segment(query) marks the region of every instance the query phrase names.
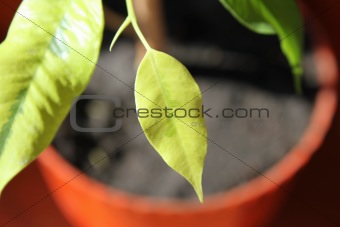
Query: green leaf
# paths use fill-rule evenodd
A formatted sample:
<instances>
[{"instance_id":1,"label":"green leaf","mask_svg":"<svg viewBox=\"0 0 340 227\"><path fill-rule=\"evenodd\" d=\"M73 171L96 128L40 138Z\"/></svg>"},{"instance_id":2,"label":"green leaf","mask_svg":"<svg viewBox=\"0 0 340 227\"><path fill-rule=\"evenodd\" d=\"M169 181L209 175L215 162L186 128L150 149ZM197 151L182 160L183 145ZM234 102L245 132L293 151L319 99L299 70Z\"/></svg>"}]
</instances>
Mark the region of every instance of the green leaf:
<instances>
[{"instance_id":1,"label":"green leaf","mask_svg":"<svg viewBox=\"0 0 340 227\"><path fill-rule=\"evenodd\" d=\"M148 50L139 67L137 75L135 87L136 91L135 93L137 109L143 113L147 111L150 113L155 112L162 112L162 116L149 114L149 116L140 113L139 120L144 131L149 141L168 165L188 180L194 188L201 202L203 201L203 195L201 182L204 163L207 147L207 134L204 119L202 113L202 102L201 93L198 86L188 71L182 64L172 57L164 53L152 49ZM193 117L188 116L189 110L200 109L200 115L197 119L197 110L191 112ZM185 110L188 114L183 118ZM165 108L167 108L167 115L165 115Z\"/></svg>"},{"instance_id":2,"label":"green leaf","mask_svg":"<svg viewBox=\"0 0 340 227\"><path fill-rule=\"evenodd\" d=\"M58 0L54 1L38 0L25 0L20 6L9 31L7 38L0 46L0 74L1 78L0 89L0 192L9 181L20 171L39 155L50 143L61 123L69 111L73 99L83 91L89 81L99 54L103 27L103 17L101 0Z\"/></svg>"},{"instance_id":3,"label":"green leaf","mask_svg":"<svg viewBox=\"0 0 340 227\"><path fill-rule=\"evenodd\" d=\"M219 0L239 22L253 31L262 34L277 34L281 42L281 49L286 56L289 63L296 78L296 87L299 91L301 88L299 84L299 79L302 74L302 69L301 62L302 64L303 41L303 22L295 0Z\"/></svg>"}]
</instances>

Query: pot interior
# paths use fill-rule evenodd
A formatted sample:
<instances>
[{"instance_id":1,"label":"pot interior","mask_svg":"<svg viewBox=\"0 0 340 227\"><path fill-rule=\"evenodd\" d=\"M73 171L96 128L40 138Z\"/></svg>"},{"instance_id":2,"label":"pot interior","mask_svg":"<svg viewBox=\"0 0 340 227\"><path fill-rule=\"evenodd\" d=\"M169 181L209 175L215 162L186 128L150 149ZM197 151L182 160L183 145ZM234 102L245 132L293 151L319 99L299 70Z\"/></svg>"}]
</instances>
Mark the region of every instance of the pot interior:
<instances>
[{"instance_id":1,"label":"pot interior","mask_svg":"<svg viewBox=\"0 0 340 227\"><path fill-rule=\"evenodd\" d=\"M279 42L275 36L263 36L254 34L241 26L219 5L205 1L208 6L214 9L214 17L202 8L196 12L191 18L180 24L174 22L172 8L168 7L166 11L167 23L170 39L168 52L187 66L203 92L204 110L211 109L205 117L207 123L209 143L203 178L203 188L205 195L215 194L233 188L250 180L272 167L299 141L309 123L319 85L315 67L317 63L313 57L313 48L306 32L304 60L303 95L298 95L294 92L293 79L289 66L279 47ZM69 117L65 120L53 143L65 159L97 180L118 189L135 194L160 198L196 198L195 194L189 183L167 166L149 143L143 134L136 115L131 112L130 116L120 119L122 126L116 132L78 132L72 129ZM110 54L109 45L114 33L106 31L102 50L98 64L113 75L97 68L90 84L84 94L89 95L102 95L119 99L124 109L135 109L133 86L135 78L134 61L134 46L131 40L121 38ZM78 102L76 106L77 114L76 119L79 126L85 128L110 128L120 122L112 116L113 108L120 107L104 100L85 99ZM227 21L217 26L216 21ZM198 124L191 127L202 127ZM196 20L195 26L191 25Z\"/></svg>"}]
</instances>

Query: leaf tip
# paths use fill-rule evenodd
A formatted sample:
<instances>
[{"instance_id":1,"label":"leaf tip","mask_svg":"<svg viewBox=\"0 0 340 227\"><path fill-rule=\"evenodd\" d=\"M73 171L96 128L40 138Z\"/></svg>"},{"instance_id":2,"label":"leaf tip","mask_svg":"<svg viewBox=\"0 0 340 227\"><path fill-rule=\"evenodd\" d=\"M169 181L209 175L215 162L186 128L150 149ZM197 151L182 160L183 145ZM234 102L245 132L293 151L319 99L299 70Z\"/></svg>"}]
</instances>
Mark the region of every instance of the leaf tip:
<instances>
[{"instance_id":1,"label":"leaf tip","mask_svg":"<svg viewBox=\"0 0 340 227\"><path fill-rule=\"evenodd\" d=\"M201 180L201 176L199 176L199 179L198 177L196 182L193 182L189 181L192 185L200 202L201 203L205 202L204 201L204 196L202 186Z\"/></svg>"},{"instance_id":2,"label":"leaf tip","mask_svg":"<svg viewBox=\"0 0 340 227\"><path fill-rule=\"evenodd\" d=\"M302 95L303 94L302 85L302 78L303 70L301 66L299 65L297 66L292 67L292 72L294 76L294 83L295 91L298 95Z\"/></svg>"},{"instance_id":3,"label":"leaf tip","mask_svg":"<svg viewBox=\"0 0 340 227\"><path fill-rule=\"evenodd\" d=\"M201 187L200 192L196 191L198 198L201 204L205 203L204 202L204 197L203 192Z\"/></svg>"}]
</instances>

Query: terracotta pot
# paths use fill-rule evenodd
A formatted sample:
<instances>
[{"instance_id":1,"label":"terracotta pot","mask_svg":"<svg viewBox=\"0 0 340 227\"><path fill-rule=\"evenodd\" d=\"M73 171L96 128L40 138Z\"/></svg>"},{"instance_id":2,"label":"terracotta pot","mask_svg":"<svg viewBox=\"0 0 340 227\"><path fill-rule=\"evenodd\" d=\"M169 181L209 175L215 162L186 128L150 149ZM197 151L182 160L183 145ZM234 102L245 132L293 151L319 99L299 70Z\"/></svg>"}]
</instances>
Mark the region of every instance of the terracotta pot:
<instances>
[{"instance_id":1,"label":"terracotta pot","mask_svg":"<svg viewBox=\"0 0 340 227\"><path fill-rule=\"evenodd\" d=\"M1 16L0 25L0 42L1 42L5 39L8 29L13 17L14 17L16 10L21 2L21 0L2 0L4 1L0 1L0 12Z\"/></svg>"},{"instance_id":2,"label":"terracotta pot","mask_svg":"<svg viewBox=\"0 0 340 227\"><path fill-rule=\"evenodd\" d=\"M171 226L220 227L230 226L234 227L257 226L265 226L276 213L286 199L290 199L294 196L291 191L296 176L304 167L318 150L322 143L331 125L337 106L337 81L338 73L337 64L340 59L340 44L334 49L333 44L340 39L340 32L335 32L333 26L324 23L326 20L330 24L330 16L335 22L340 17L337 12L331 15L319 13L321 6L333 4L334 0L326 0L322 2L317 0L304 0L304 5L312 17L306 20L312 20L315 37L315 54L316 66L321 84L321 88L317 95L316 102L309 125L301 139L289 153L277 164L260 176L227 192L208 197L203 205L194 202L180 201L159 201L129 194L105 186L81 173L66 162L50 147L31 166L16 177L6 189L0 202L0 224L7 222L8 226L18 227L30 225L35 227L52 226L68 226L83 227L90 227L95 226L106 227L148 227L159 226L166 227ZM47 213L50 221L48 226L39 215L39 211ZM23 202L32 193L33 201ZM61 224L53 221L58 219L65 222ZM318 28L319 21L324 30ZM34 184L30 185L31 180L34 180ZM337 50L336 54L332 50ZM34 193L36 189L38 194Z\"/></svg>"}]
</instances>

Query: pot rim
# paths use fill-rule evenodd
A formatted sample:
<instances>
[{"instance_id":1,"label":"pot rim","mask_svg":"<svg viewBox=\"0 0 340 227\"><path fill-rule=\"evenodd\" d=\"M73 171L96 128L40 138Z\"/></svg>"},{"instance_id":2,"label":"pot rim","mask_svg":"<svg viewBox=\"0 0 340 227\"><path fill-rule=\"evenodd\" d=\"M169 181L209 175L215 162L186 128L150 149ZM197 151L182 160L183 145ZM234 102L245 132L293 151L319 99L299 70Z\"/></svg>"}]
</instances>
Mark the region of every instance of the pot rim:
<instances>
[{"instance_id":1,"label":"pot rim","mask_svg":"<svg viewBox=\"0 0 340 227\"><path fill-rule=\"evenodd\" d=\"M318 149L321 145L331 125L337 106L337 91L336 87L338 72L335 55L325 37L317 37L317 41L314 47L314 55L317 74L320 81L320 89L317 94L315 104L310 118L310 122L301 138L298 142L283 158L270 168L256 177L249 181L224 192L206 196L204 204L201 205L198 201L171 199L167 200L134 194L110 187L108 187L102 183L87 176L69 164L57 153L53 147L48 147L44 153L40 155L37 162L43 168L47 169L65 184L58 188L52 191L52 194L75 179L75 182L72 186L82 193L99 201L106 204L112 204L116 207L141 213L147 212L174 213L185 211L187 213L215 212L230 207L238 206L245 203L256 199L274 191L280 190L289 196L289 192L281 186L293 178L296 173L307 164L311 157ZM42 171L47 183L49 179L47 175ZM317 35L320 32L312 32Z\"/></svg>"}]
</instances>

